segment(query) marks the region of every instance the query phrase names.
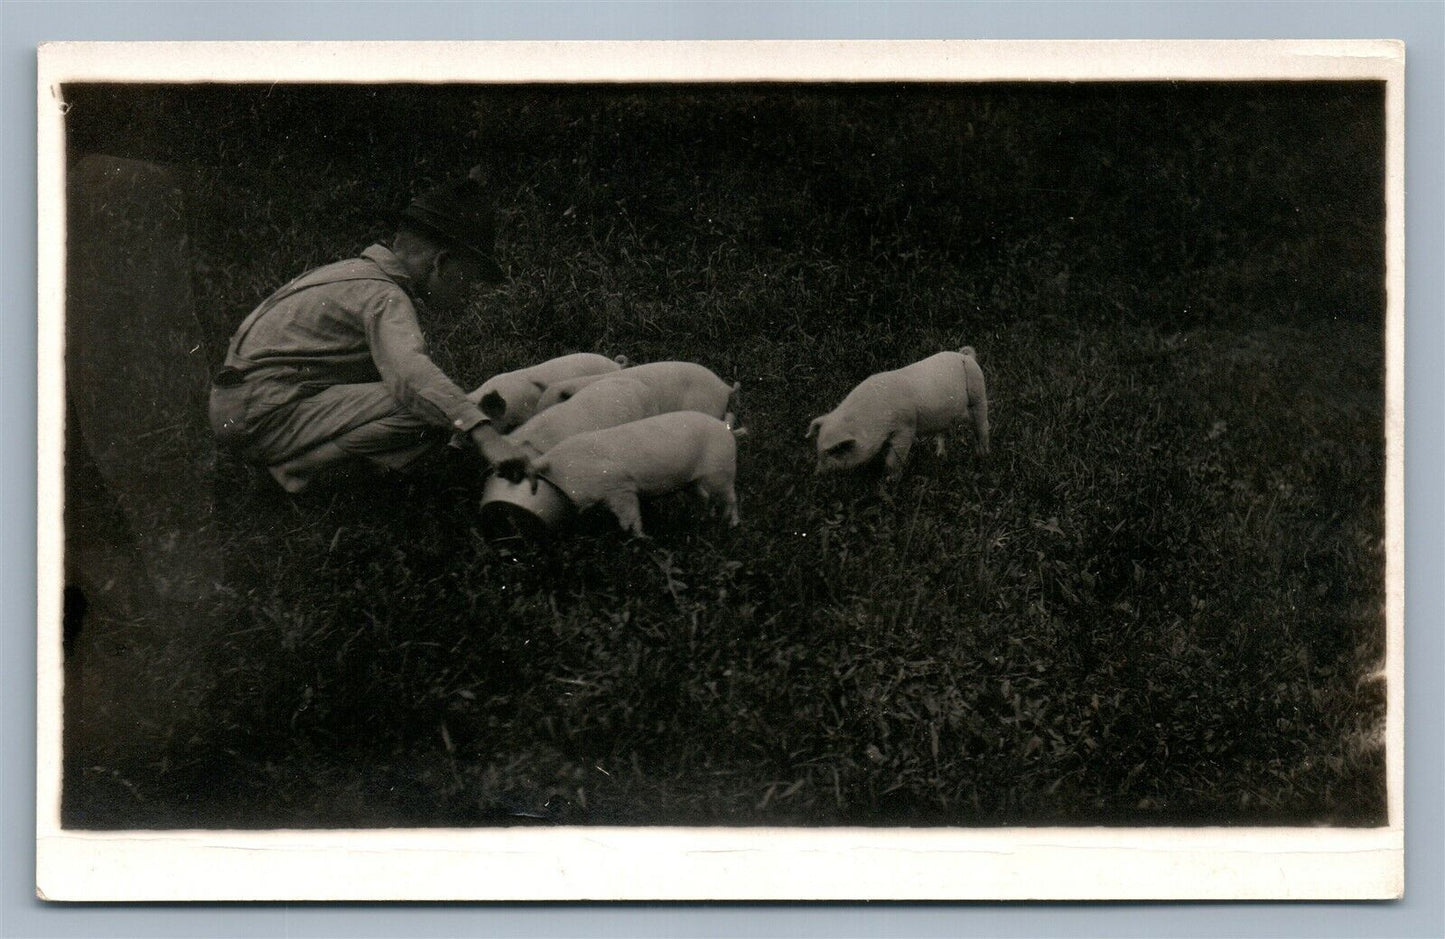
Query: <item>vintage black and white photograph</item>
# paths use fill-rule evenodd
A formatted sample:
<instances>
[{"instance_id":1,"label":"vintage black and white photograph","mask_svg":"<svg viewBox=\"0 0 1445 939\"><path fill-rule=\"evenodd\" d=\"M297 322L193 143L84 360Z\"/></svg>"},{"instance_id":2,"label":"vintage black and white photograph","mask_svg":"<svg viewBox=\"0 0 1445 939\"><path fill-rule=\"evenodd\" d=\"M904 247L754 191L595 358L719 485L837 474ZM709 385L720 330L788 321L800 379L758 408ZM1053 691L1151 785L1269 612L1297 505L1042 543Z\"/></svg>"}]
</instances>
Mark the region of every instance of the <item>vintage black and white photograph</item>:
<instances>
[{"instance_id":1,"label":"vintage black and white photograph","mask_svg":"<svg viewBox=\"0 0 1445 939\"><path fill-rule=\"evenodd\" d=\"M955 81L908 67L906 43L876 50L894 77L710 77L700 48L697 78L577 78L568 49L536 50L559 77L477 80L466 73L345 79L126 78L64 58L72 70L39 92L57 114L50 210L60 257L49 322L63 402L52 441L54 597L41 601L41 677L53 672L54 775L40 780L61 840L188 832L470 832L476 836L649 829L800 833L1055 830L1119 834L1398 833L1398 742L1390 743L1392 675L1390 453L1398 445L1391 211L1391 102L1401 79L1394 46L1363 43L1358 71L1279 68L1212 76L1033 78L971 63ZM364 58L366 46L297 54Z\"/></svg>"}]
</instances>

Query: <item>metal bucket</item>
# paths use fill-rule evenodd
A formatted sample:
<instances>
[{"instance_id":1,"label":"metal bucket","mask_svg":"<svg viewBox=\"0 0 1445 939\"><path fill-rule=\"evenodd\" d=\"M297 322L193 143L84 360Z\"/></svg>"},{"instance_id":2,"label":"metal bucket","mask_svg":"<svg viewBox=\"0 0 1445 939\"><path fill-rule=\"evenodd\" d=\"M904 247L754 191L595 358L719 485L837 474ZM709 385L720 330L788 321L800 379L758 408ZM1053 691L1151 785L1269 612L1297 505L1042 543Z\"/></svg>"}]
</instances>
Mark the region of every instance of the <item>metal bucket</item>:
<instances>
[{"instance_id":1,"label":"metal bucket","mask_svg":"<svg viewBox=\"0 0 1445 939\"><path fill-rule=\"evenodd\" d=\"M550 535L574 514L574 506L561 489L546 479L538 477L536 492L532 491L531 483L525 479L517 484L494 474L485 482L480 507L480 523L487 537L496 539L520 537L529 540L540 540Z\"/></svg>"}]
</instances>

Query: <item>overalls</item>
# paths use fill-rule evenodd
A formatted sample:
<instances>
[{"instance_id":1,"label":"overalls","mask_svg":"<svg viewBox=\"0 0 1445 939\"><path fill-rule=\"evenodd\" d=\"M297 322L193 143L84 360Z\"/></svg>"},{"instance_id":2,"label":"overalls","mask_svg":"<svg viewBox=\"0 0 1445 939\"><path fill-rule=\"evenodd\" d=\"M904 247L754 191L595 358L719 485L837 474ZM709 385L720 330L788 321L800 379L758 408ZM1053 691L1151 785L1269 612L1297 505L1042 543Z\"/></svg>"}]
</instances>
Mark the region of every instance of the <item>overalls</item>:
<instances>
[{"instance_id":1,"label":"overalls","mask_svg":"<svg viewBox=\"0 0 1445 939\"><path fill-rule=\"evenodd\" d=\"M213 378L209 402L209 421L219 444L253 463L272 467L326 443L334 443L350 454L401 471L446 440L446 433L403 407L390 392L371 363L358 364L348 375L331 366L324 369L305 363L253 362L240 352L250 328L283 301L303 291L349 281L375 280L396 286L375 264L361 257L308 272L277 291L244 320L229 345L225 365Z\"/></svg>"}]
</instances>

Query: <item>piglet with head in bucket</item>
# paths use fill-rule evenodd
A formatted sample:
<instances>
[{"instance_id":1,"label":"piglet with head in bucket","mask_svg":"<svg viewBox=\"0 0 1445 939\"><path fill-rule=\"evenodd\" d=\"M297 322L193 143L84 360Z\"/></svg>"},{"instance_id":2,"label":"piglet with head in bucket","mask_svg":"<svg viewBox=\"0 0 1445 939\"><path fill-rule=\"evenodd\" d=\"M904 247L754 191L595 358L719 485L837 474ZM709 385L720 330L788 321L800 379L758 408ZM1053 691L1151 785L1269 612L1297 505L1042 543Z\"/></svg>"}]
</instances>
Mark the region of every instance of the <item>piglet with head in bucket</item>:
<instances>
[{"instance_id":1,"label":"piglet with head in bucket","mask_svg":"<svg viewBox=\"0 0 1445 939\"><path fill-rule=\"evenodd\" d=\"M736 492L736 440L728 422L694 411L674 411L616 427L570 436L535 462L539 476L557 486L579 512L599 503L607 505L626 531L643 536L639 496L662 495L691 487L702 499L723 504L730 526L739 524Z\"/></svg>"}]
</instances>

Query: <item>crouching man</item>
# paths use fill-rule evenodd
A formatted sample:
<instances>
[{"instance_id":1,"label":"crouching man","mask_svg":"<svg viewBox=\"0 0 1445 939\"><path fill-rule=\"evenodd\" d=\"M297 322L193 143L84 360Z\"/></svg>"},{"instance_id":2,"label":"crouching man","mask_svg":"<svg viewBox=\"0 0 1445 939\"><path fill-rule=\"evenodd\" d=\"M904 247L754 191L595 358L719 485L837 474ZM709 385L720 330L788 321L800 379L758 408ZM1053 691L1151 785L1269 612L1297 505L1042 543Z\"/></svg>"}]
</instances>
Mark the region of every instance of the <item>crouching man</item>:
<instances>
[{"instance_id":1,"label":"crouching man","mask_svg":"<svg viewBox=\"0 0 1445 939\"><path fill-rule=\"evenodd\" d=\"M402 214L391 246L372 245L358 257L312 270L276 291L243 321L230 342L224 367L216 374L210 394L210 423L219 443L262 467L289 493L300 492L323 470L347 461L361 460L404 473L441 449L453 435L466 435L496 472L514 481L533 473L529 457L494 429L477 405L428 357L420 319L458 312L478 285L503 279L494 257L494 211L479 182L472 177L432 189L416 198Z\"/></svg>"}]
</instances>

